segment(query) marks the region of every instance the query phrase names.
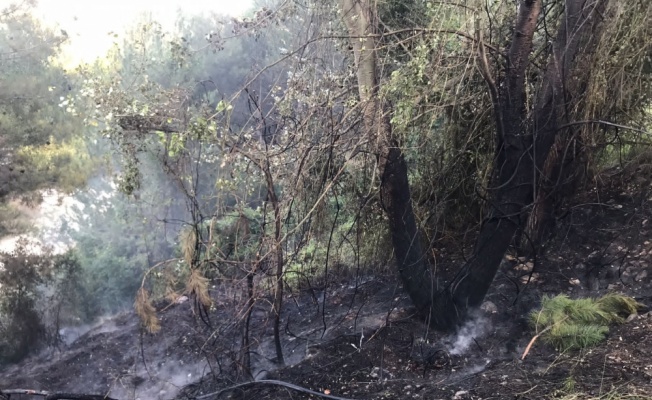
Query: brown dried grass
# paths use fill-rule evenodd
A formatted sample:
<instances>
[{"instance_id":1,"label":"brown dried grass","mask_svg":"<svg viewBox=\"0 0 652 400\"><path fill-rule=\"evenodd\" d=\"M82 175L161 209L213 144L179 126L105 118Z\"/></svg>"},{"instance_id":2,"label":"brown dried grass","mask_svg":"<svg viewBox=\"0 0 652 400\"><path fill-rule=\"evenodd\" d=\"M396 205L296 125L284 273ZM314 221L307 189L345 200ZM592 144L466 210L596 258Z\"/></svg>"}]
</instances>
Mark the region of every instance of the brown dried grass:
<instances>
[{"instance_id":1,"label":"brown dried grass","mask_svg":"<svg viewBox=\"0 0 652 400\"><path fill-rule=\"evenodd\" d=\"M147 290L141 287L138 292L134 305L136 313L140 318L143 325L149 333L156 333L161 330L160 322L156 314L156 310L151 301L149 293Z\"/></svg>"},{"instance_id":2,"label":"brown dried grass","mask_svg":"<svg viewBox=\"0 0 652 400\"><path fill-rule=\"evenodd\" d=\"M189 277L186 288L187 293L196 295L199 302L206 307L210 307L212 304L212 300L209 293L208 288L209 280L205 277L203 275L199 269L193 269Z\"/></svg>"}]
</instances>

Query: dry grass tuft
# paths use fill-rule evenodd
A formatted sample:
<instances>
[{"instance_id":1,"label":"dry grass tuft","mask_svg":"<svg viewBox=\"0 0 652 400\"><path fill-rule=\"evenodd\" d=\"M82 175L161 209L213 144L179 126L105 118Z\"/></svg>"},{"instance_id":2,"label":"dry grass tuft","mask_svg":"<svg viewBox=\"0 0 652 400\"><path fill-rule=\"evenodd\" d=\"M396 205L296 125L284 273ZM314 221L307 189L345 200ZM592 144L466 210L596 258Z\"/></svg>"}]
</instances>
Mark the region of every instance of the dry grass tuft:
<instances>
[{"instance_id":1,"label":"dry grass tuft","mask_svg":"<svg viewBox=\"0 0 652 400\"><path fill-rule=\"evenodd\" d=\"M165 290L165 297L168 302L173 303L177 301L181 295L176 291L169 286L167 286Z\"/></svg>"},{"instance_id":2,"label":"dry grass tuft","mask_svg":"<svg viewBox=\"0 0 652 400\"><path fill-rule=\"evenodd\" d=\"M149 333L157 333L161 329L159 320L156 314L156 310L152 304L150 299L149 292L145 289L141 287L138 292L134 306L136 313L140 318L143 325Z\"/></svg>"},{"instance_id":3,"label":"dry grass tuft","mask_svg":"<svg viewBox=\"0 0 652 400\"><path fill-rule=\"evenodd\" d=\"M192 268L193 262L195 255L197 237L195 229L192 227L187 227L182 229L179 235L180 244L184 259L187 265Z\"/></svg>"},{"instance_id":4,"label":"dry grass tuft","mask_svg":"<svg viewBox=\"0 0 652 400\"><path fill-rule=\"evenodd\" d=\"M193 269L188 280L186 289L189 294L194 294L197 296L197 300L204 306L209 307L212 305L212 302L208 289L209 280L205 277L202 274L198 269Z\"/></svg>"}]
</instances>

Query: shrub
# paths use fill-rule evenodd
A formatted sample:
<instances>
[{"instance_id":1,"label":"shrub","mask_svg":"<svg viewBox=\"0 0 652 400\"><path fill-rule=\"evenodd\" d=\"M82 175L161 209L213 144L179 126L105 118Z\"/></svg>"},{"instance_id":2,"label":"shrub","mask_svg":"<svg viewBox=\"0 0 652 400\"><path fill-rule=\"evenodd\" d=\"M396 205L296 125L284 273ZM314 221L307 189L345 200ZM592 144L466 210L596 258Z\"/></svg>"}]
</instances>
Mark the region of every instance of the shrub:
<instances>
[{"instance_id":1,"label":"shrub","mask_svg":"<svg viewBox=\"0 0 652 400\"><path fill-rule=\"evenodd\" d=\"M0 363L14 362L18 361L33 351L46 344L53 344L58 338L58 329L61 321L68 322L66 318L79 314L79 308L84 302L72 293L80 293L77 289L79 278L79 264L70 254L53 255L51 249L22 239L12 253L0 253L0 330Z\"/></svg>"}]
</instances>

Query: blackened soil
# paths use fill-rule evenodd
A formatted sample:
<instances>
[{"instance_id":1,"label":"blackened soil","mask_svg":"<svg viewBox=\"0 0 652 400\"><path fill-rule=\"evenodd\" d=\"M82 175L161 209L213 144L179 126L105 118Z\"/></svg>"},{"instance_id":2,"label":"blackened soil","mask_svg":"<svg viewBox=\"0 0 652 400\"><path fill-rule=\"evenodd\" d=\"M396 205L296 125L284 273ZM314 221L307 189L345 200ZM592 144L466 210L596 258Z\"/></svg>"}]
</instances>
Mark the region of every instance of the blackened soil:
<instances>
[{"instance_id":1,"label":"blackened soil","mask_svg":"<svg viewBox=\"0 0 652 400\"><path fill-rule=\"evenodd\" d=\"M312 345L307 357L299 363L280 369L268 377L295 384L331 396L355 399L544 399L560 398L577 399L627 398L632 399L652 399L652 313L647 312L652 305L651 270L652 244L652 197L648 194L649 180L629 171L612 170L600 179L601 184L583 193L557 221L555 236L547 245L546 249L538 258L523 258L513 254L507 255L483 308L458 336L447 336L431 331L414 316L408 300L400 290L393 295L386 290L394 284L391 277L377 278L375 290L357 295L365 298L362 303L375 305L377 317L375 323L342 326L337 335ZM524 349L535 334L526 324L526 314L538 305L541 295L598 296L609 292L620 292L633 296L648 308L622 325L612 327L606 342L588 350L560 353L546 343L536 342L523 360ZM223 387L194 387L186 393L186 398L221 389L220 398L255 399L315 399L315 396L270 383L254 383L226 392ZM462 260L448 260L443 269L452 270ZM338 307L336 302L330 302L328 308Z\"/></svg>"},{"instance_id":2,"label":"blackened soil","mask_svg":"<svg viewBox=\"0 0 652 400\"><path fill-rule=\"evenodd\" d=\"M355 399L534 399L597 399L621 393L642 399L652 399L652 315L645 310L622 325L613 327L604 343L585 351L560 353L538 340L523 360L522 354L535 333L526 324L527 313L537 306L542 295L594 296L614 291L632 295L648 307L652 306L652 204L648 189L652 180L638 173L613 170L568 206L557 222L555 236L548 244L545 252L535 259L523 258L514 253L507 255L483 307L455 336L433 332L419 320L393 274L369 273L364 276L330 277L326 285L288 292L282 317L282 341L286 366L275 363L269 298L259 298L253 310L251 326L252 371L244 369L240 348L244 316L242 290L236 286L220 286L213 291L216 307L203 319L189 301L161 311L162 329L157 335L142 334L138 320L131 312L115 317L89 331L68 348L35 357L1 371L0 388L26 387L54 391L107 393L122 399L190 399L218 392L209 398L253 399L313 399L317 396L265 381L248 384L233 390L226 389L251 379L282 381L331 396ZM440 268L454 271L463 261L451 258L440 261Z\"/></svg>"}]
</instances>

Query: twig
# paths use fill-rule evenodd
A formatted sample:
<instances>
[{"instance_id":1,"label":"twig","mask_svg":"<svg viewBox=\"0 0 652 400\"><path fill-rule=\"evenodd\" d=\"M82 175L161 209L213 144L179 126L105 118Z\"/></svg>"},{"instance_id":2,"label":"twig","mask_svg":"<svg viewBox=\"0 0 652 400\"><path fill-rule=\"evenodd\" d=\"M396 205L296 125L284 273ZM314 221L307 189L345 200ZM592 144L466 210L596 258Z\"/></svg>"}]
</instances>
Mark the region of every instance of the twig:
<instances>
[{"instance_id":1,"label":"twig","mask_svg":"<svg viewBox=\"0 0 652 400\"><path fill-rule=\"evenodd\" d=\"M530 341L526 347L521 359L522 361L526 357L534 343L540 336L543 333L549 329L550 329L551 326L550 326L545 329L540 334L536 334Z\"/></svg>"},{"instance_id":2,"label":"twig","mask_svg":"<svg viewBox=\"0 0 652 400\"><path fill-rule=\"evenodd\" d=\"M476 344L480 351L484 353L484 349L482 347L478 342L474 336L473 338L472 338L475 343Z\"/></svg>"},{"instance_id":3,"label":"twig","mask_svg":"<svg viewBox=\"0 0 652 400\"><path fill-rule=\"evenodd\" d=\"M355 399L345 398L329 395L311 390L303 387L286 382L277 380L262 380L258 381L252 381L239 384L211 393L204 395L196 397L197 400L206 399L215 396L216 399L223 393L246 386L258 384L264 384L281 386L285 387L301 392L317 396L328 399L337 400L353 400Z\"/></svg>"},{"instance_id":4,"label":"twig","mask_svg":"<svg viewBox=\"0 0 652 400\"><path fill-rule=\"evenodd\" d=\"M523 392L517 393L516 396L519 397L523 396L534 390L534 389L538 387L538 385L534 385L534 386Z\"/></svg>"},{"instance_id":5,"label":"twig","mask_svg":"<svg viewBox=\"0 0 652 400\"><path fill-rule=\"evenodd\" d=\"M532 338L525 349L521 359L522 360L526 357L536 340L543 334L554 327L554 326L559 324L563 322L567 319L568 319L568 315L561 320L555 323L548 326Z\"/></svg>"},{"instance_id":6,"label":"twig","mask_svg":"<svg viewBox=\"0 0 652 400\"><path fill-rule=\"evenodd\" d=\"M606 126L633 131L639 133L647 135L652 135L652 132L647 131L647 130L625 125L603 120L585 120L581 121L576 121L568 123L564 125L559 126L558 130L560 130L577 125L592 124L604 125Z\"/></svg>"}]
</instances>

